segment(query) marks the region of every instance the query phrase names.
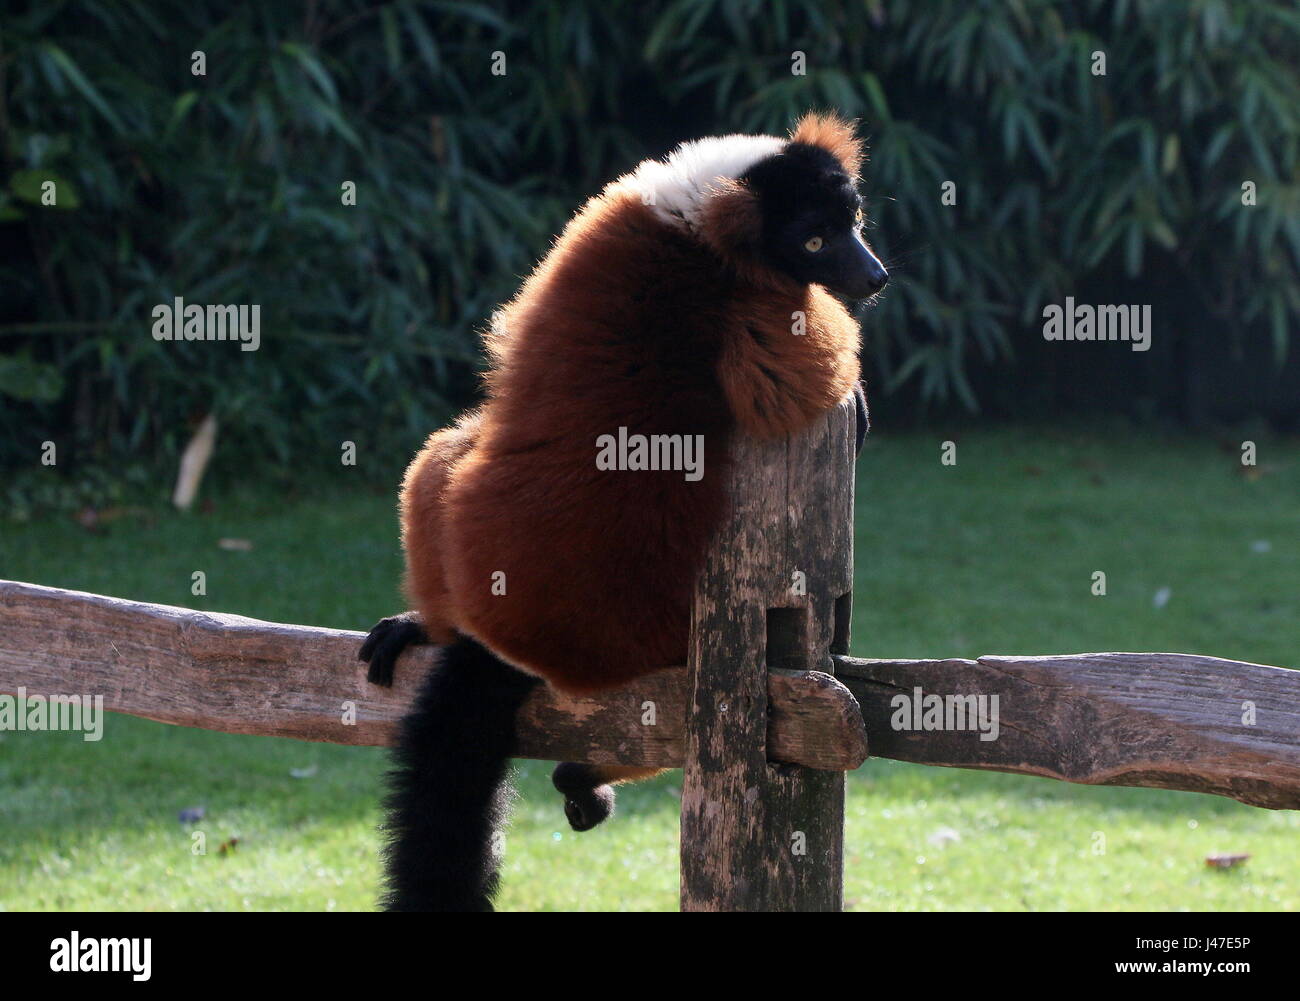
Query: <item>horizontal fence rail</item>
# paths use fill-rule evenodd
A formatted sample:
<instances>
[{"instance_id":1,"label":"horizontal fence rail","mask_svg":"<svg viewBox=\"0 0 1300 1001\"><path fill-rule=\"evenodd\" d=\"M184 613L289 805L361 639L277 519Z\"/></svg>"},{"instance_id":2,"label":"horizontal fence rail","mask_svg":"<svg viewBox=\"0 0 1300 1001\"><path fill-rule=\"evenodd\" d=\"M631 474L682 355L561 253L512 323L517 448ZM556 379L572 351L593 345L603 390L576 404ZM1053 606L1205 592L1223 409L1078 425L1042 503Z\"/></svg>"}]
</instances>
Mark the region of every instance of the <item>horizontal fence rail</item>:
<instances>
[{"instance_id":1,"label":"horizontal fence rail","mask_svg":"<svg viewBox=\"0 0 1300 1001\"><path fill-rule=\"evenodd\" d=\"M1300 671L1200 656L1159 653L1100 653L1058 656L930 660L876 660L835 656L835 677L815 671L769 671L768 757L823 770L851 770L871 755L926 764L1022 773L1081 783L1165 788L1218 794L1260 807L1300 810ZM392 690L370 685L356 656L363 633L282 624L0 580L0 694L103 695L105 709L174 724L229 732L359 745L383 745L413 696L421 674L436 661L437 647L413 648L403 655ZM518 752L521 757L667 767L683 765L687 682L686 672L674 667L597 698L572 698L540 688L520 714ZM895 728L903 700L918 706L925 695L997 697L997 738L984 741L969 717L965 730Z\"/></svg>"},{"instance_id":2,"label":"horizontal fence rail","mask_svg":"<svg viewBox=\"0 0 1300 1001\"><path fill-rule=\"evenodd\" d=\"M1300 671L1210 657L1168 653L1097 653L1038 657L985 656L974 660L871 660L836 656L834 673L860 701L874 756L934 765L987 769L1043 776L1077 783L1165 788L1210 793L1271 809L1300 809ZM900 696L914 699L917 688L926 693L998 696L999 728L997 739L983 742L974 731L896 730L890 723Z\"/></svg>"},{"instance_id":3,"label":"horizontal fence rail","mask_svg":"<svg viewBox=\"0 0 1300 1001\"><path fill-rule=\"evenodd\" d=\"M366 682L366 666L356 658L364 633L266 622L244 617L133 601L18 582L0 581L0 694L15 694L20 685L31 694L102 694L105 709L167 723L227 732L357 745L388 745L393 727L413 699L421 677L436 660L437 647L414 647L400 657L394 686L386 689ZM541 759L661 767L683 766L687 684L684 670L668 668L595 699L565 696L539 685L518 720L518 756ZM779 761L836 772L856 768L868 756L863 725L854 697L830 675L812 671L774 671L769 674L768 756Z\"/></svg>"}]
</instances>

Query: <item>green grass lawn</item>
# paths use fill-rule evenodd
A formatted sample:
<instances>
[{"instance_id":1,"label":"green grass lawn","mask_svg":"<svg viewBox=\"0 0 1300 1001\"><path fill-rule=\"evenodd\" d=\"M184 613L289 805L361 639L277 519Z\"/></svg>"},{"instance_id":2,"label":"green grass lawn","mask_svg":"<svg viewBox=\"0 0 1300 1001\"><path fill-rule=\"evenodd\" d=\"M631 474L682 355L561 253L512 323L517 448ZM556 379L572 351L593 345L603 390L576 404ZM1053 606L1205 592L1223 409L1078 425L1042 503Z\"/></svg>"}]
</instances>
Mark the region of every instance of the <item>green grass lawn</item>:
<instances>
[{"instance_id":1,"label":"green grass lawn","mask_svg":"<svg viewBox=\"0 0 1300 1001\"><path fill-rule=\"evenodd\" d=\"M1261 440L1259 475L1243 477L1234 455L1208 439L996 429L961 434L955 467L939 463L943 433L876 434L859 463L854 653L882 657L1169 650L1291 666L1299 646L1300 447L1292 440ZM0 909L368 909L376 897L381 751L207 733L111 715L100 744L69 734L0 733ZM874 759L850 775L846 845L847 906L862 910L1295 909L1300 905L1300 814L1263 811L1206 795L1077 786L1035 778L930 768ZM392 494L359 487L360 470L346 467L336 483L319 483L294 495L227 486L208 513L180 516L161 508L120 518L95 535L66 518L0 526L0 576L144 600L241 613L267 619L359 629L403 606L396 590L401 566ZM598 830L575 836L565 823L544 762L522 762L499 907L518 910L668 910L677 907L677 819L680 772L620 793L619 816ZM1203 857L1213 851L1249 852L1253 858L1236 870L1208 870ZM200 805L207 813L197 825L181 825L177 812ZM190 596L190 573L207 573L207 597ZM222 537L251 539L248 553L217 548ZM1108 575L1105 597L1090 594L1096 569ZM207 837L207 855L190 851L195 828Z\"/></svg>"}]
</instances>

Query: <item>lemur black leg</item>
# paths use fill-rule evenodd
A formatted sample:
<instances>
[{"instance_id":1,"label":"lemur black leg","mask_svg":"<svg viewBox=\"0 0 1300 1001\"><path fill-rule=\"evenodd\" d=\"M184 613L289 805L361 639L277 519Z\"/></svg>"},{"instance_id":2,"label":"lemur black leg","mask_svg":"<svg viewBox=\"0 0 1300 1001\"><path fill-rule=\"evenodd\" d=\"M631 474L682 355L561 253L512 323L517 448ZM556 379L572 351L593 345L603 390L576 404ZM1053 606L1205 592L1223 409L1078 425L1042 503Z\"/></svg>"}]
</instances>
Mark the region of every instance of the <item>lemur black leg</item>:
<instances>
[{"instance_id":1,"label":"lemur black leg","mask_svg":"<svg viewBox=\"0 0 1300 1001\"><path fill-rule=\"evenodd\" d=\"M866 436L869 430L869 412L863 384L859 381L855 386L853 392L856 415L856 436L855 455L860 453Z\"/></svg>"},{"instance_id":2,"label":"lemur black leg","mask_svg":"<svg viewBox=\"0 0 1300 1001\"><path fill-rule=\"evenodd\" d=\"M667 769L653 767L560 763L553 772L553 784L565 797L564 809L571 826L576 831L590 830L613 814L615 805L615 785L648 779L660 774Z\"/></svg>"},{"instance_id":3,"label":"lemur black leg","mask_svg":"<svg viewBox=\"0 0 1300 1001\"><path fill-rule=\"evenodd\" d=\"M358 654L358 659L369 663L367 680L375 685L392 686L397 658L409 644L427 644L429 640L418 613L411 611L380 620L369 632Z\"/></svg>"},{"instance_id":4,"label":"lemur black leg","mask_svg":"<svg viewBox=\"0 0 1300 1001\"><path fill-rule=\"evenodd\" d=\"M585 764L564 762L557 765L552 776L554 786L564 797L564 811L572 829L579 832L589 830L608 818L614 812L615 800L615 791L606 778L595 767Z\"/></svg>"}]
</instances>

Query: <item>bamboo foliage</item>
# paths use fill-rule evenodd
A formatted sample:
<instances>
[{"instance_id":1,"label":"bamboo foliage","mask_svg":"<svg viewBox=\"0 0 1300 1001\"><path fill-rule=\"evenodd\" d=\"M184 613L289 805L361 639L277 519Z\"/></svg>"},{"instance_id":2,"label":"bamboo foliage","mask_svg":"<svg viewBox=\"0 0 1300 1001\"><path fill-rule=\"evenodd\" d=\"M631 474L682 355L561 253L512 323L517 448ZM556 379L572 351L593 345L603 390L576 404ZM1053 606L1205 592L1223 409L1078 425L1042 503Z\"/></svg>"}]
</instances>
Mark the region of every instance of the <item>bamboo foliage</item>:
<instances>
[{"instance_id":1,"label":"bamboo foliage","mask_svg":"<svg viewBox=\"0 0 1300 1001\"><path fill-rule=\"evenodd\" d=\"M474 389L475 329L512 290L569 212L605 180L684 137L737 129L781 131L806 107L834 107L861 120L872 147L868 175L873 237L898 278L874 315L869 346L878 391L905 386L931 401L979 405L970 367L1006 358L1042 306L1089 283L1161 275L1171 297L1193 303L1234 338L1264 338L1281 361L1300 308L1300 17L1290 0L1091 0L970 3L965 0L867 0L860 2L685 0L663 4L552 4L331 0L301 6L168 3L67 3L5 13L0 31L0 465L27 463L41 439L73 441L80 456L176 458L200 416L214 411L241 462L328 459L343 437L405 453ZM194 303L261 303L264 339L256 354L151 340L148 310L179 295ZM58 206L40 203L43 180L58 182ZM1240 185L1254 182L1259 204L1243 212ZM940 204L944 181L957 183L957 206ZM342 182L356 182L357 205L341 204ZM193 52L205 53L206 75L190 72ZM1097 51L1106 53L1106 76L1090 70ZM494 53L505 56L505 75L492 75ZM806 73L792 73L794 53L804 53Z\"/></svg>"}]
</instances>

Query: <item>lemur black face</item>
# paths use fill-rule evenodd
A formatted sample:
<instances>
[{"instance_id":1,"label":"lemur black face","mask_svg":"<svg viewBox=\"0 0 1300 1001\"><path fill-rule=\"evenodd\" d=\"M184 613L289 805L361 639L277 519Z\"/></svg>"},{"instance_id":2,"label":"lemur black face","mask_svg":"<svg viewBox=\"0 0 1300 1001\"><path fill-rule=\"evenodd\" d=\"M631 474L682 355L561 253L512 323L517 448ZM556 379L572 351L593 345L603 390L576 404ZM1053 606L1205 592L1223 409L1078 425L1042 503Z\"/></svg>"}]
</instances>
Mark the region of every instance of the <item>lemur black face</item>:
<instances>
[{"instance_id":1,"label":"lemur black face","mask_svg":"<svg viewBox=\"0 0 1300 1001\"><path fill-rule=\"evenodd\" d=\"M769 264L798 281L824 285L832 291L852 299L867 298L880 290L889 278L886 270L859 234L862 221L861 200L848 174L836 158L821 147L790 142L781 153L758 162L740 178L758 197L762 219L761 250Z\"/></svg>"}]
</instances>

